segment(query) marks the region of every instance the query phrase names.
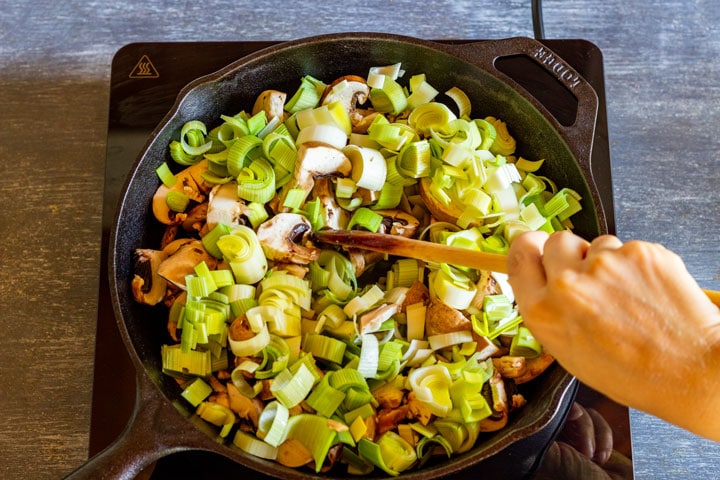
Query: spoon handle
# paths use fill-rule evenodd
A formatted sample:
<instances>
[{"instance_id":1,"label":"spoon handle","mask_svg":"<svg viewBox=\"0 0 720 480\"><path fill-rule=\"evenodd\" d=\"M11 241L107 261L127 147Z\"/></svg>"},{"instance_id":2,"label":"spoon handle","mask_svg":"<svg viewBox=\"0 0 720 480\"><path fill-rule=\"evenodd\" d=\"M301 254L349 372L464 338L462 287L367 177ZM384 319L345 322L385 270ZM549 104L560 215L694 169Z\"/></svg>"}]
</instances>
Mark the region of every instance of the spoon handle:
<instances>
[{"instance_id":1,"label":"spoon handle","mask_svg":"<svg viewBox=\"0 0 720 480\"><path fill-rule=\"evenodd\" d=\"M425 241L412 239L400 236L357 231L330 230L315 233L315 238L322 243L381 252L387 254L419 259L429 262L450 264L503 273L507 273L506 256L501 254L496 254L472 250ZM705 293L714 304L720 307L720 292L712 290L704 289Z\"/></svg>"}]
</instances>

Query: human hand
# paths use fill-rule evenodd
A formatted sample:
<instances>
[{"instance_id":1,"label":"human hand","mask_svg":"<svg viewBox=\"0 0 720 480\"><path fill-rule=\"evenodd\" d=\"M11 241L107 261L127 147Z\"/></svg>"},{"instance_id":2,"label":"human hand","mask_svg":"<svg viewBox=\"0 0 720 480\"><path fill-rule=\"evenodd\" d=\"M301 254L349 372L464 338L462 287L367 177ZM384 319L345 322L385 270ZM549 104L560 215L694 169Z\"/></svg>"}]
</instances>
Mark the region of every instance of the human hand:
<instances>
[{"instance_id":1,"label":"human hand","mask_svg":"<svg viewBox=\"0 0 720 480\"><path fill-rule=\"evenodd\" d=\"M508 254L509 281L525 323L544 347L572 374L591 387L622 403L645 411L709 438L720 440L720 418L715 413L720 406L720 312L705 295L677 255L657 244L638 241L623 243L616 237L607 235L598 237L590 243L569 232L558 232L550 236L543 232L528 232L514 239Z\"/></svg>"},{"instance_id":2,"label":"human hand","mask_svg":"<svg viewBox=\"0 0 720 480\"><path fill-rule=\"evenodd\" d=\"M556 441L551 444L540 467L535 473L533 480L551 479L556 480L627 480L632 478L632 463L628 458L613 449L613 432L607 421L594 409L586 408L575 402L572 406L565 423Z\"/></svg>"}]
</instances>

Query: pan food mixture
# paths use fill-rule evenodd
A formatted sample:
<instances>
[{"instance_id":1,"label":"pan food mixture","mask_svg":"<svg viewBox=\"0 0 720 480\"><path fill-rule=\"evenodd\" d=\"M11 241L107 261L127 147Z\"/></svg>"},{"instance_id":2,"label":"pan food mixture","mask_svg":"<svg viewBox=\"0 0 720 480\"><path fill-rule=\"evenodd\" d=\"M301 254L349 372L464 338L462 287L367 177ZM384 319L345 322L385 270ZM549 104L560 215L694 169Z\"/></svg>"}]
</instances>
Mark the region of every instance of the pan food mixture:
<instances>
[{"instance_id":1,"label":"pan food mixture","mask_svg":"<svg viewBox=\"0 0 720 480\"><path fill-rule=\"evenodd\" d=\"M523 324L504 274L445 264L432 264L353 248L343 249L318 242L311 233L325 229L371 231L503 254L514 237L526 230L553 231L572 228L570 217L581 209L578 194L538 174L542 161L515 156L515 141L504 121L493 117L473 118L467 94L455 87L441 94L422 73L408 77L399 64L372 68L365 78L349 75L328 83L306 75L292 95L272 90L261 92L251 111L221 117L213 130L198 120L189 121L169 147L172 169L165 162L156 169L162 183L151 201L154 215L167 229L158 249L138 249L132 291L138 303L168 306L168 342L162 346L163 372L175 378L199 417L216 426L219 439L246 452L290 466L325 471L335 467L352 474L366 474L377 468L390 475L420 467L432 457L450 457L471 449L480 435L504 428L514 411L523 407L522 384L539 376L553 361Z\"/></svg>"}]
</instances>

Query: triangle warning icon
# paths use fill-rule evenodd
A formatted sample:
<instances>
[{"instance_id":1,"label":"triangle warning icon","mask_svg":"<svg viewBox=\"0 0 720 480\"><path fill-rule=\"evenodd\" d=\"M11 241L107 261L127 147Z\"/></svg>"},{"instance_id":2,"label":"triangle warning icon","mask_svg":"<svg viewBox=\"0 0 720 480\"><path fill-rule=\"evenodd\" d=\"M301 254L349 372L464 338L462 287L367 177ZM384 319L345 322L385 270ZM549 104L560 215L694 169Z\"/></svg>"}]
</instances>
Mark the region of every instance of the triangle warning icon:
<instances>
[{"instance_id":1,"label":"triangle warning icon","mask_svg":"<svg viewBox=\"0 0 720 480\"><path fill-rule=\"evenodd\" d=\"M147 55L142 55L142 56L130 73L128 78L158 78L159 74L157 70Z\"/></svg>"}]
</instances>

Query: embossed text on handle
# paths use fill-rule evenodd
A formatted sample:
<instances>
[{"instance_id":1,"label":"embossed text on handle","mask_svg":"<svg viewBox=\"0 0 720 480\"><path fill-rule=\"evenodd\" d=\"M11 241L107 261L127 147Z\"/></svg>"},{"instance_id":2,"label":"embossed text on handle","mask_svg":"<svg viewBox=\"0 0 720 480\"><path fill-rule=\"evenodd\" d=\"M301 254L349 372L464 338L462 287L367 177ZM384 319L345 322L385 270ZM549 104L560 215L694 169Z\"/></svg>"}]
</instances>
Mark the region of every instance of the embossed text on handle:
<instances>
[{"instance_id":1,"label":"embossed text on handle","mask_svg":"<svg viewBox=\"0 0 720 480\"><path fill-rule=\"evenodd\" d=\"M581 81L579 75L553 53L541 45L534 53L533 56L550 71L562 82L571 89L575 88Z\"/></svg>"}]
</instances>

